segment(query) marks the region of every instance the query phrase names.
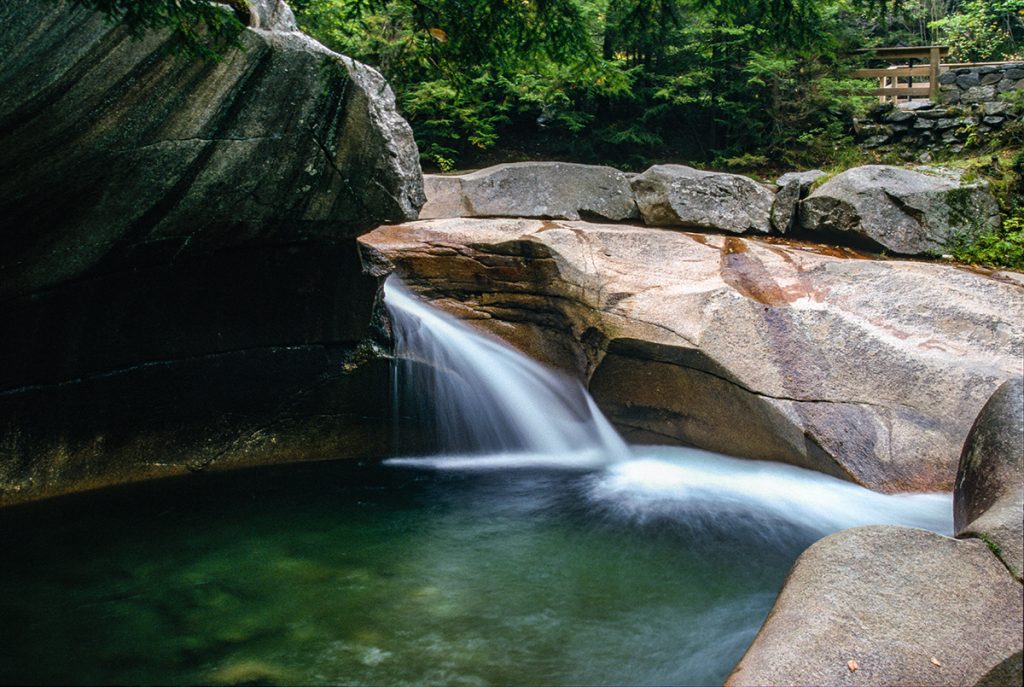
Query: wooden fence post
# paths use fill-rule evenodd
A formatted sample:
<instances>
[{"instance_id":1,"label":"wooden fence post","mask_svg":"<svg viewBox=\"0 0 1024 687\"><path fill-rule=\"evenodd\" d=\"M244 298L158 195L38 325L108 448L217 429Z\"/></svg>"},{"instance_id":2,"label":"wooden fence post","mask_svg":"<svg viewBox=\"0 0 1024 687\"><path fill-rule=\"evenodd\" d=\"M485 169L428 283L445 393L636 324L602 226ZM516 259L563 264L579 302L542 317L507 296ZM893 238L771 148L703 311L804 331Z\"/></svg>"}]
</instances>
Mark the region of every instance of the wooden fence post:
<instances>
[{"instance_id":1,"label":"wooden fence post","mask_svg":"<svg viewBox=\"0 0 1024 687\"><path fill-rule=\"evenodd\" d=\"M929 76L930 98L933 102L937 102L939 97L939 84L938 79L939 75L940 53L940 48L937 46L930 46L929 57Z\"/></svg>"}]
</instances>

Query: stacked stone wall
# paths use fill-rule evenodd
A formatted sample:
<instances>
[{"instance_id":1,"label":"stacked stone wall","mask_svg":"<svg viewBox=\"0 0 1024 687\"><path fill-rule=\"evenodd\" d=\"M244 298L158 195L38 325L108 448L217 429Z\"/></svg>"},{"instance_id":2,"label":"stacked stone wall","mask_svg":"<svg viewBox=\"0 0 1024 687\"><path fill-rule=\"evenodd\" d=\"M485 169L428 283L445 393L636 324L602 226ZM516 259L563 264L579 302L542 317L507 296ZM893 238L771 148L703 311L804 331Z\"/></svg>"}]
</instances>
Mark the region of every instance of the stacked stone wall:
<instances>
[{"instance_id":1,"label":"stacked stone wall","mask_svg":"<svg viewBox=\"0 0 1024 687\"><path fill-rule=\"evenodd\" d=\"M944 72L939 76L940 91L938 102L921 100L897 105L887 104L875 108L866 119L856 121L858 140L867 147L876 147L896 143L925 148L945 147L957 152L970 142L978 142L977 137L990 135L1021 117L1024 112L1010 103L1004 95L1024 88L1024 62L1006 64L953 68Z\"/></svg>"}]
</instances>

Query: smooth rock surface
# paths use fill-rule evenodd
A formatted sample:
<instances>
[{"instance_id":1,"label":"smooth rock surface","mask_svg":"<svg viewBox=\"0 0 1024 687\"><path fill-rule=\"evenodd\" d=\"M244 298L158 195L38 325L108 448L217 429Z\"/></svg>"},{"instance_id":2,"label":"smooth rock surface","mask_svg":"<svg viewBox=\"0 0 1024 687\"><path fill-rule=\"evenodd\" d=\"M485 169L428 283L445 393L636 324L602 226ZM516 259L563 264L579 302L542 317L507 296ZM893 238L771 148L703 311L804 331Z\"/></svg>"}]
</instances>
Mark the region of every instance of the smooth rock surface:
<instances>
[{"instance_id":1,"label":"smooth rock surface","mask_svg":"<svg viewBox=\"0 0 1024 687\"><path fill-rule=\"evenodd\" d=\"M774 194L753 180L740 175L703 171L680 165L656 165L633 178L632 185L640 215L645 224L655 226L676 226L720 230L735 233L767 233L771 230L770 217Z\"/></svg>"},{"instance_id":2,"label":"smooth rock surface","mask_svg":"<svg viewBox=\"0 0 1024 687\"><path fill-rule=\"evenodd\" d=\"M937 254L943 251L958 234L969 235L998 228L1000 222L998 205L983 183L964 183L956 171L927 168L913 170L881 165L868 165L847 170L824 183L801 204L800 223L803 229L814 232L835 232L850 234L894 252L909 255Z\"/></svg>"},{"instance_id":3,"label":"smooth rock surface","mask_svg":"<svg viewBox=\"0 0 1024 687\"><path fill-rule=\"evenodd\" d=\"M610 167L558 162L519 162L499 165L463 175L426 175L425 182L427 201L419 215L420 219L471 217L512 217L580 219L581 215L616 221L638 217L629 182L625 174Z\"/></svg>"},{"instance_id":4,"label":"smooth rock surface","mask_svg":"<svg viewBox=\"0 0 1024 687\"><path fill-rule=\"evenodd\" d=\"M124 28L68 3L9 0L0 19L0 234L6 247L0 258L0 299L28 293L62 282L114 270L129 262L158 262L253 242L287 242L319 236L349 237L386 219L414 218L423 200L416 148L407 123L396 114L392 92L378 72L330 51L297 31L289 10L267 19L276 30L248 29L241 32L242 49L230 50L219 63L179 56L167 34L150 34L133 41Z\"/></svg>"},{"instance_id":5,"label":"smooth rock surface","mask_svg":"<svg viewBox=\"0 0 1024 687\"><path fill-rule=\"evenodd\" d=\"M926 263L858 259L854 253L804 245L631 226L562 221L461 219L425 221L382 227L360 238L366 265L378 276L394 269L433 303L585 380L602 409L630 441L654 443L684 443L735 455L791 462L887 491L952 489L961 447L976 414L999 383L1018 373L1024 349L1024 287L962 269Z\"/></svg>"},{"instance_id":6,"label":"smooth rock surface","mask_svg":"<svg viewBox=\"0 0 1024 687\"><path fill-rule=\"evenodd\" d=\"M933 685L1020 684L1020 660L1022 644L1022 588L980 541L957 541L925 531L892 526L877 526L844 530L815 543L797 560L769 616L749 649L727 680L726 685Z\"/></svg>"},{"instance_id":7,"label":"smooth rock surface","mask_svg":"<svg viewBox=\"0 0 1024 687\"><path fill-rule=\"evenodd\" d=\"M792 229L796 220L798 203L805 198L812 184L821 177L827 176L825 172L818 170L808 170L810 171L785 173L775 181L779 189L775 196L771 210L771 224L773 229L778 232L784 234Z\"/></svg>"},{"instance_id":8,"label":"smooth rock surface","mask_svg":"<svg viewBox=\"0 0 1024 687\"><path fill-rule=\"evenodd\" d=\"M137 39L103 17L65 1L8 0L0 8L0 284L0 504L212 466L349 455L375 450L388 405L369 388L381 382L380 370L362 369L376 283L361 274L353 236L379 223L414 218L423 198L417 151L410 129L395 110L393 93L377 72L322 47L297 30L291 10L279 0L254 1L238 49L228 49L219 62L180 55L168 33L149 33Z\"/></svg>"},{"instance_id":9,"label":"smooth rock surface","mask_svg":"<svg viewBox=\"0 0 1024 687\"><path fill-rule=\"evenodd\" d=\"M1003 383L984 406L974 423L963 448L954 493L954 525L958 537L978 537L998 547L1000 558L1019 581L1024 570L1024 378L1018 377Z\"/></svg>"}]
</instances>

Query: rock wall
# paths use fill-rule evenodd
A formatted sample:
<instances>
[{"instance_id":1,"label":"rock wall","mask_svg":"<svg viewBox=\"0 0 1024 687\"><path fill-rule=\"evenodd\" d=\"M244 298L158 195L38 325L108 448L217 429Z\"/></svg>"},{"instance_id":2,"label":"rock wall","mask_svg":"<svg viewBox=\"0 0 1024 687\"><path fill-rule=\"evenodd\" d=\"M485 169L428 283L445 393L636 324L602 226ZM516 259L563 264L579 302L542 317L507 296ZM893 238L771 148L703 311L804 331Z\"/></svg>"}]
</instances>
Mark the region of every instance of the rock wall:
<instances>
[{"instance_id":1,"label":"rock wall","mask_svg":"<svg viewBox=\"0 0 1024 687\"><path fill-rule=\"evenodd\" d=\"M1024 62L997 65L953 68L939 75L940 93L939 105L975 105L996 101L999 94L1009 91L1024 88Z\"/></svg>"},{"instance_id":2,"label":"rock wall","mask_svg":"<svg viewBox=\"0 0 1024 687\"><path fill-rule=\"evenodd\" d=\"M1002 94L1024 88L1024 62L1005 65L955 68L940 74L940 94L938 102L918 101L896 107L888 105L875 108L869 118L856 123L856 134L865 146L874 147L898 142L918 147L945 147L957 152L970 140L976 143L1023 116L1024 112L1014 110L1009 103L1001 99Z\"/></svg>"},{"instance_id":3,"label":"rock wall","mask_svg":"<svg viewBox=\"0 0 1024 687\"><path fill-rule=\"evenodd\" d=\"M374 395L381 370L357 365L370 320L376 284L362 275L353 237L382 222L413 218L424 201L416 148L409 127L395 112L393 94L379 73L319 45L298 31L290 9L280 0L255 0L239 47L215 62L183 57L167 33L150 33L136 40L101 16L61 1L9 0L0 9L0 318L6 323L0 356L0 504L87 487L217 465L378 452L386 401Z\"/></svg>"}]
</instances>

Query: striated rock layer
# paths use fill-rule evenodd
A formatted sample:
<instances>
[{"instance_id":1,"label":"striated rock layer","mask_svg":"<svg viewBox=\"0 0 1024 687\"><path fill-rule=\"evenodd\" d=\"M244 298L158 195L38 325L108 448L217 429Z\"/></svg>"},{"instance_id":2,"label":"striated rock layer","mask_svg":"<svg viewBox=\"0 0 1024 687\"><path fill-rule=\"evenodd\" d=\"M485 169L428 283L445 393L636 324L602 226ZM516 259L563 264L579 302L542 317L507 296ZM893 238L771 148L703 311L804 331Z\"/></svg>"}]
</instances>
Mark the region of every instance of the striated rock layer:
<instances>
[{"instance_id":1,"label":"striated rock layer","mask_svg":"<svg viewBox=\"0 0 1024 687\"><path fill-rule=\"evenodd\" d=\"M394 270L439 306L507 340L532 355L585 378L599 404L630 441L681 442L736 455L795 463L886 491L951 489L961 447L975 416L997 385L1018 372L1024 349L1024 290L1021 286L962 269L923 263L858 259L854 254L761 240L569 221L450 219L383 226L359 239L369 270L378 275Z\"/></svg>"},{"instance_id":2,"label":"striated rock layer","mask_svg":"<svg viewBox=\"0 0 1024 687\"><path fill-rule=\"evenodd\" d=\"M414 218L424 199L417 152L409 127L395 112L393 94L379 73L330 51L298 32L291 11L280 0L254 0L239 49L229 49L218 62L183 57L167 33L151 33L135 40L122 28L66 2L9 0L0 7L0 283L0 318L6 323L0 349L0 503L215 464L329 456L376 450L369 425L384 420L368 387L380 383L371 367L357 372L357 343L366 336L376 285L361 274L353 237L382 221Z\"/></svg>"}]
</instances>

